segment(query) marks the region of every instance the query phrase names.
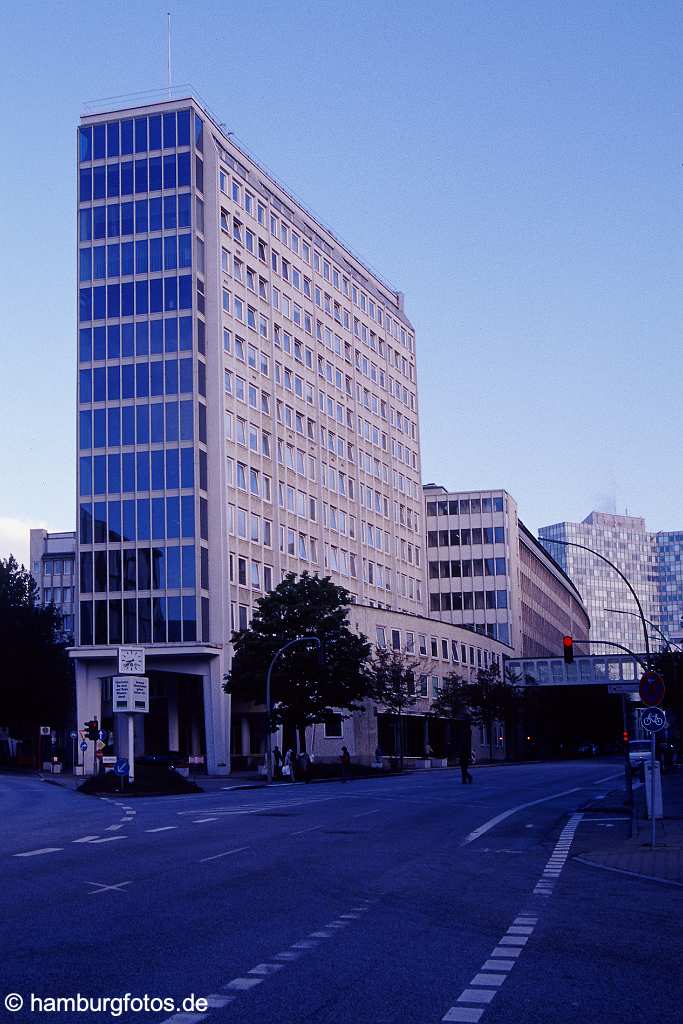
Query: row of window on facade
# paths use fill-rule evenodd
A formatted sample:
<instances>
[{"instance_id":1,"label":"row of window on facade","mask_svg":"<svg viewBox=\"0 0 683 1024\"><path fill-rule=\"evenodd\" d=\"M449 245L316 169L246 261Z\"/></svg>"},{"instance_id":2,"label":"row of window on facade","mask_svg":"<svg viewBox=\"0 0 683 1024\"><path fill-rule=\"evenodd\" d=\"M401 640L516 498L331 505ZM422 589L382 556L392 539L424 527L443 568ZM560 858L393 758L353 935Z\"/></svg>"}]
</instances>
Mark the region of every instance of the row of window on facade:
<instances>
[{"instance_id":1,"label":"row of window on facade","mask_svg":"<svg viewBox=\"0 0 683 1024\"><path fill-rule=\"evenodd\" d=\"M141 597L87 600L80 601L80 644L85 645L99 645L129 643L147 644L152 643L193 642L199 638L208 642L208 621L209 603L207 598L201 598L202 628L200 638L197 629L197 601L195 596Z\"/></svg>"},{"instance_id":2,"label":"row of window on facade","mask_svg":"<svg viewBox=\"0 0 683 1024\"><path fill-rule=\"evenodd\" d=\"M379 624L376 628L376 646L384 650L388 647L395 652L402 652L411 656L430 657L434 659L476 667L488 667L490 663L497 663L498 654L459 642L455 639L441 638L413 631L386 627Z\"/></svg>"},{"instance_id":3,"label":"row of window on facade","mask_svg":"<svg viewBox=\"0 0 683 1024\"><path fill-rule=\"evenodd\" d=\"M80 551L80 594L109 592L114 593L135 591L196 590L196 555L195 546L186 544L160 544L153 547L145 547L89 551ZM208 549L202 546L200 550L200 584L203 589L208 589Z\"/></svg>"},{"instance_id":4,"label":"row of window on facade","mask_svg":"<svg viewBox=\"0 0 683 1024\"><path fill-rule=\"evenodd\" d=\"M427 504L427 516L451 516L467 514L475 514L495 512L502 512L504 508L504 498L500 496L490 497L459 499L429 500Z\"/></svg>"},{"instance_id":5,"label":"row of window on facade","mask_svg":"<svg viewBox=\"0 0 683 1024\"><path fill-rule=\"evenodd\" d=\"M38 560L34 562L34 577L39 580L42 565L42 572L44 576L62 575L73 576L74 560L70 558L44 558L42 561Z\"/></svg>"},{"instance_id":6,"label":"row of window on facade","mask_svg":"<svg viewBox=\"0 0 683 1024\"><path fill-rule=\"evenodd\" d=\"M466 529L455 529L435 531L431 530L427 532L427 544L428 548L455 546L464 546L501 543L505 543L505 528L501 526L489 527Z\"/></svg>"},{"instance_id":7,"label":"row of window on facade","mask_svg":"<svg viewBox=\"0 0 683 1024\"><path fill-rule=\"evenodd\" d=\"M491 589L480 591L464 591L437 593L430 593L430 611L461 611L489 609L507 609L509 606L507 590L500 590Z\"/></svg>"},{"instance_id":8,"label":"row of window on facade","mask_svg":"<svg viewBox=\"0 0 683 1024\"><path fill-rule=\"evenodd\" d=\"M506 576L506 557L491 558L456 560L428 561L428 574L430 579L459 578Z\"/></svg>"},{"instance_id":9,"label":"row of window on facade","mask_svg":"<svg viewBox=\"0 0 683 1024\"><path fill-rule=\"evenodd\" d=\"M262 227L270 231L271 237L276 239L318 273L339 292L349 299L398 342L412 353L414 346L412 335L375 300L355 284L351 278L341 271L325 256L310 246L309 242L272 211L269 218L265 204L235 177L231 180L228 171L222 168L219 172L219 191L228 196ZM222 210L222 226L229 234L229 227L227 210Z\"/></svg>"},{"instance_id":10,"label":"row of window on facade","mask_svg":"<svg viewBox=\"0 0 683 1024\"><path fill-rule=\"evenodd\" d=\"M99 124L80 125L79 130L79 162L86 162L137 153L187 146L191 145L191 109L185 108L161 113L107 121ZM195 113L194 118L194 144L199 151L203 151L203 122Z\"/></svg>"},{"instance_id":11,"label":"row of window on facade","mask_svg":"<svg viewBox=\"0 0 683 1024\"><path fill-rule=\"evenodd\" d=\"M137 235L155 234L159 232L192 227L192 199L190 191L161 197L143 198L119 204L113 203L79 210L79 241L83 242ZM106 257L106 270L117 255L108 256L108 245L92 246L91 266L101 270ZM128 252L119 253L118 266L135 266L134 262ZM203 206L196 200L198 223L203 214ZM149 242L156 242L158 238L150 238Z\"/></svg>"},{"instance_id":12,"label":"row of window on facade","mask_svg":"<svg viewBox=\"0 0 683 1024\"><path fill-rule=\"evenodd\" d=\"M113 324L81 328L79 332L79 362L90 362L159 354L192 350L192 316L160 318L133 323ZM205 322L197 319L199 351L203 353L205 345Z\"/></svg>"}]
</instances>

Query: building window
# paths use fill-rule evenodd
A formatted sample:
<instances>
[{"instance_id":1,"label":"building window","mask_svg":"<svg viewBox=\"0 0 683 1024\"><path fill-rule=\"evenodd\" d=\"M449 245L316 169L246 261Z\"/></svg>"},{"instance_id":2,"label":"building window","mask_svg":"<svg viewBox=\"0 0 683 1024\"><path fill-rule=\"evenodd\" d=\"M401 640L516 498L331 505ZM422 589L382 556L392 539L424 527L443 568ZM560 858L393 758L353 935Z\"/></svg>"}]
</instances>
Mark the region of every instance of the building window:
<instances>
[{"instance_id":1,"label":"building window","mask_svg":"<svg viewBox=\"0 0 683 1024\"><path fill-rule=\"evenodd\" d=\"M330 739L341 739L343 736L343 720L341 715L337 714L333 714L324 722L324 737Z\"/></svg>"}]
</instances>

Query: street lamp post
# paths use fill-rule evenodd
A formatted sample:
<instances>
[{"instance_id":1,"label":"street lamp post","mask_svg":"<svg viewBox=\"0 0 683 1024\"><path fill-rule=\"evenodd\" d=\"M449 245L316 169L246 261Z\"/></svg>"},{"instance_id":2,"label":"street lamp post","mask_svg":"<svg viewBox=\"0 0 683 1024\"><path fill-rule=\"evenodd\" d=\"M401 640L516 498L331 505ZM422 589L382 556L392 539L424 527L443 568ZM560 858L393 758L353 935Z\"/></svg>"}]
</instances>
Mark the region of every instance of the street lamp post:
<instances>
[{"instance_id":1,"label":"street lamp post","mask_svg":"<svg viewBox=\"0 0 683 1024\"><path fill-rule=\"evenodd\" d=\"M587 551L599 558L611 567L619 576L627 586L635 601L642 624L645 647L647 671L652 667L647 623L640 600L632 584L621 570L603 554L585 545L575 542L565 541L546 537L544 541L567 547L575 547ZM655 733L651 732L651 845L654 850L656 843L655 789L655 756L656 750ZM628 761L628 751L625 757Z\"/></svg>"},{"instance_id":2,"label":"street lamp post","mask_svg":"<svg viewBox=\"0 0 683 1024\"><path fill-rule=\"evenodd\" d=\"M322 642L316 635L298 637L285 644L275 652L269 665L266 678L266 781L269 786L272 782L271 724L271 677L274 666L279 656L285 651L298 643L307 642L314 642L317 646L320 655L322 651Z\"/></svg>"}]
</instances>

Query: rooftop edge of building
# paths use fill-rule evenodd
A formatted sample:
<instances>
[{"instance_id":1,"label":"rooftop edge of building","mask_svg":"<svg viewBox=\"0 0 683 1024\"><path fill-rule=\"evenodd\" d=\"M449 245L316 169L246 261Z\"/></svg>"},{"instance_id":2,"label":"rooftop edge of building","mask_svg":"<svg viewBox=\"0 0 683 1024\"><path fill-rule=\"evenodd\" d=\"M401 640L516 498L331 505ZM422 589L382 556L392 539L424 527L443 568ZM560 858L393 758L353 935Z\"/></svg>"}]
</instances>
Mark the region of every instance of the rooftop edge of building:
<instances>
[{"instance_id":1,"label":"rooftop edge of building","mask_svg":"<svg viewBox=\"0 0 683 1024\"><path fill-rule=\"evenodd\" d=\"M268 183L299 208L311 220L311 225L306 225L309 231L319 230L328 235L360 269L356 270L351 263L348 269L357 273L367 272L381 286L382 291L378 293L382 300L392 305L392 315L398 316L404 325L414 332L415 328L405 313L404 294L373 268L369 262L361 257L299 197L279 180L274 173L257 158L234 132L227 130L225 122L221 121L191 84L184 84L170 88L116 96L84 102L80 125L90 125L101 119L107 120L130 111L162 111L183 102L192 103L212 124L221 137L220 143L228 154L231 147L244 159L248 161L267 179ZM360 287L367 287L367 282L359 280Z\"/></svg>"}]
</instances>

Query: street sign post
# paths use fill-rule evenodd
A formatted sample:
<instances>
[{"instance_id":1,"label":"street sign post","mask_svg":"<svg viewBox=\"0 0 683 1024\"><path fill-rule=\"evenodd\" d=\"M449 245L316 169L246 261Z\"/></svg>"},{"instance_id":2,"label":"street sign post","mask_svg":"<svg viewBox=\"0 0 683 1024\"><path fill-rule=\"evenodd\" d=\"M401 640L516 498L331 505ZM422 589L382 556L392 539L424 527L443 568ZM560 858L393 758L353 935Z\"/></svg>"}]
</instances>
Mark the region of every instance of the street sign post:
<instances>
[{"instance_id":1,"label":"street sign post","mask_svg":"<svg viewBox=\"0 0 683 1024\"><path fill-rule=\"evenodd\" d=\"M642 702L650 706L655 706L661 704L665 695L665 686L663 677L660 673L653 671L645 671L640 680L639 691Z\"/></svg>"},{"instance_id":2,"label":"street sign post","mask_svg":"<svg viewBox=\"0 0 683 1024\"><path fill-rule=\"evenodd\" d=\"M129 777L132 783L134 779L134 713L147 713L149 709L149 681L147 677L134 675L121 675L113 677L112 686L113 712L118 713L128 713L128 743Z\"/></svg>"},{"instance_id":3,"label":"street sign post","mask_svg":"<svg viewBox=\"0 0 683 1024\"><path fill-rule=\"evenodd\" d=\"M650 793L651 815L651 845L654 850L656 843L656 785L658 773L656 762L656 734L666 728L667 722L665 711L658 707L649 707L641 717L641 723L644 729L650 733L651 742L650 759ZM647 780L647 772L644 776Z\"/></svg>"},{"instance_id":4,"label":"street sign post","mask_svg":"<svg viewBox=\"0 0 683 1024\"><path fill-rule=\"evenodd\" d=\"M80 742L80 747L81 751L85 753L87 751L88 747L88 743L84 740Z\"/></svg>"}]
</instances>

